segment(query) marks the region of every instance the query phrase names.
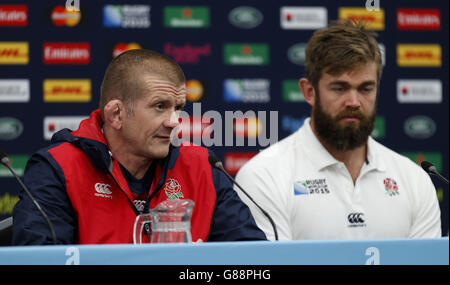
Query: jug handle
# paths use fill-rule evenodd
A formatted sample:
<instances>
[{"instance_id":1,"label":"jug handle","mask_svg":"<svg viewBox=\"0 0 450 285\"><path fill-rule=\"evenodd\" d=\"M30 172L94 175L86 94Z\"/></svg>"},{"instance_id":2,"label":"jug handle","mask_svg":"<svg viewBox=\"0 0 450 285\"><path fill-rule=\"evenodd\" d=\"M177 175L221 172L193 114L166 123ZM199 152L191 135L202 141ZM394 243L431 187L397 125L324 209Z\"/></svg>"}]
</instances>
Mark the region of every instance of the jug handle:
<instances>
[{"instance_id":1,"label":"jug handle","mask_svg":"<svg viewBox=\"0 0 450 285\"><path fill-rule=\"evenodd\" d=\"M150 223L151 225L151 220L146 221L142 222L141 221L141 226L139 232L139 236L137 239L136 234L137 226L139 222L142 218L142 215L138 215L135 220L133 228L133 243L136 244L142 244L142 232L144 227L146 223Z\"/></svg>"}]
</instances>

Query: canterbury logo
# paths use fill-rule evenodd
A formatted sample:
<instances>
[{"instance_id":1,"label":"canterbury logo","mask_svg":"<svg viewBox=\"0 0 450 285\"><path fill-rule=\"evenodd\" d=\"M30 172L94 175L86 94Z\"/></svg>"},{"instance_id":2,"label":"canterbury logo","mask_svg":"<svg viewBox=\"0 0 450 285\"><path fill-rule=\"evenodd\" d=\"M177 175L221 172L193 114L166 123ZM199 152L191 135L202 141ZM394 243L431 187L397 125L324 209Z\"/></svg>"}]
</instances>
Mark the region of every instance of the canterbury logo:
<instances>
[{"instance_id":1,"label":"canterbury logo","mask_svg":"<svg viewBox=\"0 0 450 285\"><path fill-rule=\"evenodd\" d=\"M365 215L362 213L352 213L348 215L348 221L353 224L354 223L363 223L365 222L363 218L361 217Z\"/></svg>"},{"instance_id":2,"label":"canterbury logo","mask_svg":"<svg viewBox=\"0 0 450 285\"><path fill-rule=\"evenodd\" d=\"M103 194L107 194L108 195L112 193L109 188L112 186L108 184L98 183L97 183L96 182L95 187L96 192Z\"/></svg>"}]
</instances>

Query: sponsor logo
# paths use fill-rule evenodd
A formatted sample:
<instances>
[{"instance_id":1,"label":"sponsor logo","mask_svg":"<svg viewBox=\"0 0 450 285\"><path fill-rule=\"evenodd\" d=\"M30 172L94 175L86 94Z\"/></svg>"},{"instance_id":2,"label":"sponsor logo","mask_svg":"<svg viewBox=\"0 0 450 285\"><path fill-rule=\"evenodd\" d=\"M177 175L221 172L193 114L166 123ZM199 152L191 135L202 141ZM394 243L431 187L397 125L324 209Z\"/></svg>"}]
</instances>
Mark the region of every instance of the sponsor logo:
<instances>
[{"instance_id":1,"label":"sponsor logo","mask_svg":"<svg viewBox=\"0 0 450 285\"><path fill-rule=\"evenodd\" d=\"M24 174L25 168L29 158L29 155L15 154L13 155L9 155L9 156L11 163L11 168L15 171L18 176L22 177ZM5 167L0 167L0 177L5 178L13 177L12 173Z\"/></svg>"},{"instance_id":2,"label":"sponsor logo","mask_svg":"<svg viewBox=\"0 0 450 285\"><path fill-rule=\"evenodd\" d=\"M294 195L302 195L321 194L330 194L330 191L326 182L325 178L321 179L315 179L298 181L294 182Z\"/></svg>"},{"instance_id":3,"label":"sponsor logo","mask_svg":"<svg viewBox=\"0 0 450 285\"><path fill-rule=\"evenodd\" d=\"M111 185L103 183L96 183L94 186L96 193L94 193L95 196L100 197L112 199Z\"/></svg>"},{"instance_id":4,"label":"sponsor logo","mask_svg":"<svg viewBox=\"0 0 450 285\"><path fill-rule=\"evenodd\" d=\"M304 123L305 117L298 118L287 115L283 115L282 120L281 126L283 131L287 132L290 134L291 134L297 131Z\"/></svg>"},{"instance_id":5,"label":"sponsor logo","mask_svg":"<svg viewBox=\"0 0 450 285\"><path fill-rule=\"evenodd\" d=\"M91 83L90 79L45 79L43 83L44 95L44 102L90 102L91 98Z\"/></svg>"},{"instance_id":6,"label":"sponsor logo","mask_svg":"<svg viewBox=\"0 0 450 285\"><path fill-rule=\"evenodd\" d=\"M270 102L270 80L266 79L226 79L223 83L223 88L224 100L227 102L262 103Z\"/></svg>"},{"instance_id":7,"label":"sponsor logo","mask_svg":"<svg viewBox=\"0 0 450 285\"><path fill-rule=\"evenodd\" d=\"M146 204L146 200L136 200L138 199L134 200L134 204L137 210L141 213L142 213Z\"/></svg>"},{"instance_id":8,"label":"sponsor logo","mask_svg":"<svg viewBox=\"0 0 450 285\"><path fill-rule=\"evenodd\" d=\"M398 66L403 67L440 67L442 64L442 52L440 44L397 44L397 62Z\"/></svg>"},{"instance_id":9,"label":"sponsor logo","mask_svg":"<svg viewBox=\"0 0 450 285\"><path fill-rule=\"evenodd\" d=\"M440 80L414 79L398 79L397 82L397 98L398 102L403 103L442 103L442 83Z\"/></svg>"},{"instance_id":10,"label":"sponsor logo","mask_svg":"<svg viewBox=\"0 0 450 285\"><path fill-rule=\"evenodd\" d=\"M103 8L103 25L106 27L131 28L147 28L151 26L150 17L150 5L105 5Z\"/></svg>"},{"instance_id":11,"label":"sponsor logo","mask_svg":"<svg viewBox=\"0 0 450 285\"><path fill-rule=\"evenodd\" d=\"M253 7L243 6L239 6L241 7L237 7L230 11L228 18L231 24L236 27L244 29L251 29L256 27L260 25L263 20L263 16L261 12L257 9Z\"/></svg>"},{"instance_id":12,"label":"sponsor logo","mask_svg":"<svg viewBox=\"0 0 450 285\"><path fill-rule=\"evenodd\" d=\"M208 7L200 6L192 6L188 7L184 6L165 6L164 9L164 26L170 28L209 28L210 24L210 10Z\"/></svg>"},{"instance_id":13,"label":"sponsor logo","mask_svg":"<svg viewBox=\"0 0 450 285\"><path fill-rule=\"evenodd\" d=\"M372 137L376 139L381 139L385 138L386 132L386 126L385 117L381 116L377 116L374 123L374 128L371 134Z\"/></svg>"},{"instance_id":14,"label":"sponsor logo","mask_svg":"<svg viewBox=\"0 0 450 285\"><path fill-rule=\"evenodd\" d=\"M79 24L81 20L82 13L78 10L72 9L69 10L64 7L66 6L59 5L55 6L51 12L51 18L52 22L55 26L62 27L62 26L73 27Z\"/></svg>"},{"instance_id":15,"label":"sponsor logo","mask_svg":"<svg viewBox=\"0 0 450 285\"><path fill-rule=\"evenodd\" d=\"M210 56L211 54L211 44L206 44L199 46L194 46L188 43L183 46L177 46L167 42L164 46L164 54L165 54L173 58L177 63L182 64L198 64L201 57Z\"/></svg>"},{"instance_id":16,"label":"sponsor logo","mask_svg":"<svg viewBox=\"0 0 450 285\"><path fill-rule=\"evenodd\" d=\"M441 30L441 14L439 9L397 9L397 28L400 30Z\"/></svg>"},{"instance_id":17,"label":"sponsor logo","mask_svg":"<svg viewBox=\"0 0 450 285\"><path fill-rule=\"evenodd\" d=\"M164 190L168 198L167 200L175 200L184 198L184 196L182 192L181 191L181 186L178 181L172 178L169 178L165 184L164 186Z\"/></svg>"},{"instance_id":18,"label":"sponsor logo","mask_svg":"<svg viewBox=\"0 0 450 285\"><path fill-rule=\"evenodd\" d=\"M269 65L269 46L266 44L225 44L224 49L224 61L226 65Z\"/></svg>"},{"instance_id":19,"label":"sponsor logo","mask_svg":"<svg viewBox=\"0 0 450 285\"><path fill-rule=\"evenodd\" d=\"M327 9L324 7L281 7L280 11L280 15L281 27L284 29L318 29L326 27L328 18L327 13Z\"/></svg>"},{"instance_id":20,"label":"sponsor logo","mask_svg":"<svg viewBox=\"0 0 450 285\"><path fill-rule=\"evenodd\" d=\"M224 166L226 171L231 175L236 175L240 168L246 163L253 157L258 153L256 152L227 152L229 153L225 153L224 160Z\"/></svg>"},{"instance_id":21,"label":"sponsor logo","mask_svg":"<svg viewBox=\"0 0 450 285\"><path fill-rule=\"evenodd\" d=\"M29 42L0 42L0 65L6 65L15 64L24 65L28 64L29 60Z\"/></svg>"},{"instance_id":22,"label":"sponsor logo","mask_svg":"<svg viewBox=\"0 0 450 285\"><path fill-rule=\"evenodd\" d=\"M48 42L43 44L43 60L44 64L89 64L90 60L90 44L87 42L74 43L66 42L52 43Z\"/></svg>"},{"instance_id":23,"label":"sponsor logo","mask_svg":"<svg viewBox=\"0 0 450 285\"><path fill-rule=\"evenodd\" d=\"M28 79L0 79L0 102L28 102L30 99L30 83Z\"/></svg>"},{"instance_id":24,"label":"sponsor logo","mask_svg":"<svg viewBox=\"0 0 450 285\"><path fill-rule=\"evenodd\" d=\"M404 126L404 130L406 134L410 137L418 139L425 139L429 138L435 134L436 130L436 125L434 121L430 118L426 116L412 116L405 121Z\"/></svg>"},{"instance_id":25,"label":"sponsor logo","mask_svg":"<svg viewBox=\"0 0 450 285\"><path fill-rule=\"evenodd\" d=\"M305 102L304 96L298 85L298 79L293 79L295 80L283 80L282 83L282 95L283 101L290 102Z\"/></svg>"},{"instance_id":26,"label":"sponsor logo","mask_svg":"<svg viewBox=\"0 0 450 285\"><path fill-rule=\"evenodd\" d=\"M112 55L113 58L117 57L117 56L126 51L136 49L140 49L142 48L140 44L133 42L129 43L120 43L116 44L113 48Z\"/></svg>"},{"instance_id":27,"label":"sponsor logo","mask_svg":"<svg viewBox=\"0 0 450 285\"><path fill-rule=\"evenodd\" d=\"M187 92L186 96L186 100L193 102L199 101L203 96L204 94L204 88L202 83L198 80L194 79L191 79L186 82L186 90Z\"/></svg>"},{"instance_id":28,"label":"sponsor logo","mask_svg":"<svg viewBox=\"0 0 450 285\"><path fill-rule=\"evenodd\" d=\"M383 183L385 187L386 194L392 197L400 194L398 190L399 190L399 188L396 181L394 179L390 178L385 178L383 181Z\"/></svg>"},{"instance_id":29,"label":"sponsor logo","mask_svg":"<svg viewBox=\"0 0 450 285\"><path fill-rule=\"evenodd\" d=\"M436 168L438 172L441 172L443 163L442 158L442 154L439 152L402 152L401 154L409 158L413 161L419 165L424 161L428 161L433 164Z\"/></svg>"},{"instance_id":30,"label":"sponsor logo","mask_svg":"<svg viewBox=\"0 0 450 285\"><path fill-rule=\"evenodd\" d=\"M0 26L27 26L28 24L28 6L26 5L0 5Z\"/></svg>"},{"instance_id":31,"label":"sponsor logo","mask_svg":"<svg viewBox=\"0 0 450 285\"><path fill-rule=\"evenodd\" d=\"M300 65L304 65L305 61L305 57L306 43L298 43L300 44L295 44L288 49L287 56L290 61L295 64Z\"/></svg>"},{"instance_id":32,"label":"sponsor logo","mask_svg":"<svg viewBox=\"0 0 450 285\"><path fill-rule=\"evenodd\" d=\"M347 217L349 223L348 227L366 227L365 221L364 218L364 213L360 213L356 212L358 213L350 213Z\"/></svg>"},{"instance_id":33,"label":"sponsor logo","mask_svg":"<svg viewBox=\"0 0 450 285\"><path fill-rule=\"evenodd\" d=\"M384 9L380 8L379 10L372 10L370 11L364 8L356 7L340 7L338 11L338 19L347 19L351 21L362 22L365 24L367 29L372 30L385 30L385 20Z\"/></svg>"},{"instance_id":34,"label":"sponsor logo","mask_svg":"<svg viewBox=\"0 0 450 285\"><path fill-rule=\"evenodd\" d=\"M12 140L17 138L22 134L23 130L23 124L18 120L14 118L8 117L0 117L0 140Z\"/></svg>"},{"instance_id":35,"label":"sponsor logo","mask_svg":"<svg viewBox=\"0 0 450 285\"><path fill-rule=\"evenodd\" d=\"M43 124L44 129L43 130L45 140L50 140L55 133L65 128L72 130L76 130L81 122L83 120L89 118L86 116L48 116L44 117Z\"/></svg>"}]
</instances>

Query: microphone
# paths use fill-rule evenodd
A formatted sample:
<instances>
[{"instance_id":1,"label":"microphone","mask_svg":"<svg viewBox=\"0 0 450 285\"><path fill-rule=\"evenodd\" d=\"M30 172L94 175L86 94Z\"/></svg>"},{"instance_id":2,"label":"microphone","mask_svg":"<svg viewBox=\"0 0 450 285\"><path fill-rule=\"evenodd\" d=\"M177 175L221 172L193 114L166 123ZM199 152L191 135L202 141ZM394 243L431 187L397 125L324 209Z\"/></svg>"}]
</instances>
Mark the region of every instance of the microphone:
<instances>
[{"instance_id":1,"label":"microphone","mask_svg":"<svg viewBox=\"0 0 450 285\"><path fill-rule=\"evenodd\" d=\"M449 184L449 181L438 172L435 166L431 163L427 161L423 161L421 164L422 168L429 174L431 174L435 175L441 179L443 181L448 184Z\"/></svg>"},{"instance_id":2,"label":"microphone","mask_svg":"<svg viewBox=\"0 0 450 285\"><path fill-rule=\"evenodd\" d=\"M53 225L46 214L42 209L37 201L25 185L17 175L10 165L11 164L10 160L7 155L7 154L0 150L0 161L13 175L16 179L20 185L25 191L34 204L37 208L46 221L50 229L52 235L53 241L55 245L57 244L57 240Z\"/></svg>"},{"instance_id":3,"label":"microphone","mask_svg":"<svg viewBox=\"0 0 450 285\"><path fill-rule=\"evenodd\" d=\"M275 240L278 240L278 235L276 227L274 222L270 215L256 203L250 195L228 174L224 168L222 162L216 156L212 155L208 156L208 160L211 166L217 169L226 175L227 178L234 184L252 201L261 211L268 219L271 224L272 225L275 237Z\"/></svg>"}]
</instances>

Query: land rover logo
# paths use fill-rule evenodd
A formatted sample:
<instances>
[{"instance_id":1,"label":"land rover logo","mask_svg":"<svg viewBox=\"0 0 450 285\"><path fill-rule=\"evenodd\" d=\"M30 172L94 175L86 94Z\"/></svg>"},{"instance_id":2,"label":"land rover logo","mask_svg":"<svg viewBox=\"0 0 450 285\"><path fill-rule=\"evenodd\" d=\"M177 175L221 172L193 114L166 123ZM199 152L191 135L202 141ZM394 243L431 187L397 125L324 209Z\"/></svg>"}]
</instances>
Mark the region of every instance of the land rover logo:
<instances>
[{"instance_id":1,"label":"land rover logo","mask_svg":"<svg viewBox=\"0 0 450 285\"><path fill-rule=\"evenodd\" d=\"M295 44L289 48L287 54L288 58L292 63L300 65L304 65L305 61L305 54L306 44L304 43L298 43L300 44Z\"/></svg>"},{"instance_id":2,"label":"land rover logo","mask_svg":"<svg viewBox=\"0 0 450 285\"><path fill-rule=\"evenodd\" d=\"M242 6L240 6L230 11L229 16L229 20L231 24L239 28L247 29L251 29L261 24L263 17L260 11L252 7Z\"/></svg>"},{"instance_id":3,"label":"land rover logo","mask_svg":"<svg viewBox=\"0 0 450 285\"><path fill-rule=\"evenodd\" d=\"M434 134L436 130L436 125L434 121L430 118L426 116L414 116L407 119L404 124L404 130L407 135L413 138L420 139L426 139L434 135Z\"/></svg>"},{"instance_id":4,"label":"land rover logo","mask_svg":"<svg viewBox=\"0 0 450 285\"><path fill-rule=\"evenodd\" d=\"M15 139L21 135L23 131L23 124L18 120L14 118L8 117L0 117L0 140L11 140Z\"/></svg>"}]
</instances>

